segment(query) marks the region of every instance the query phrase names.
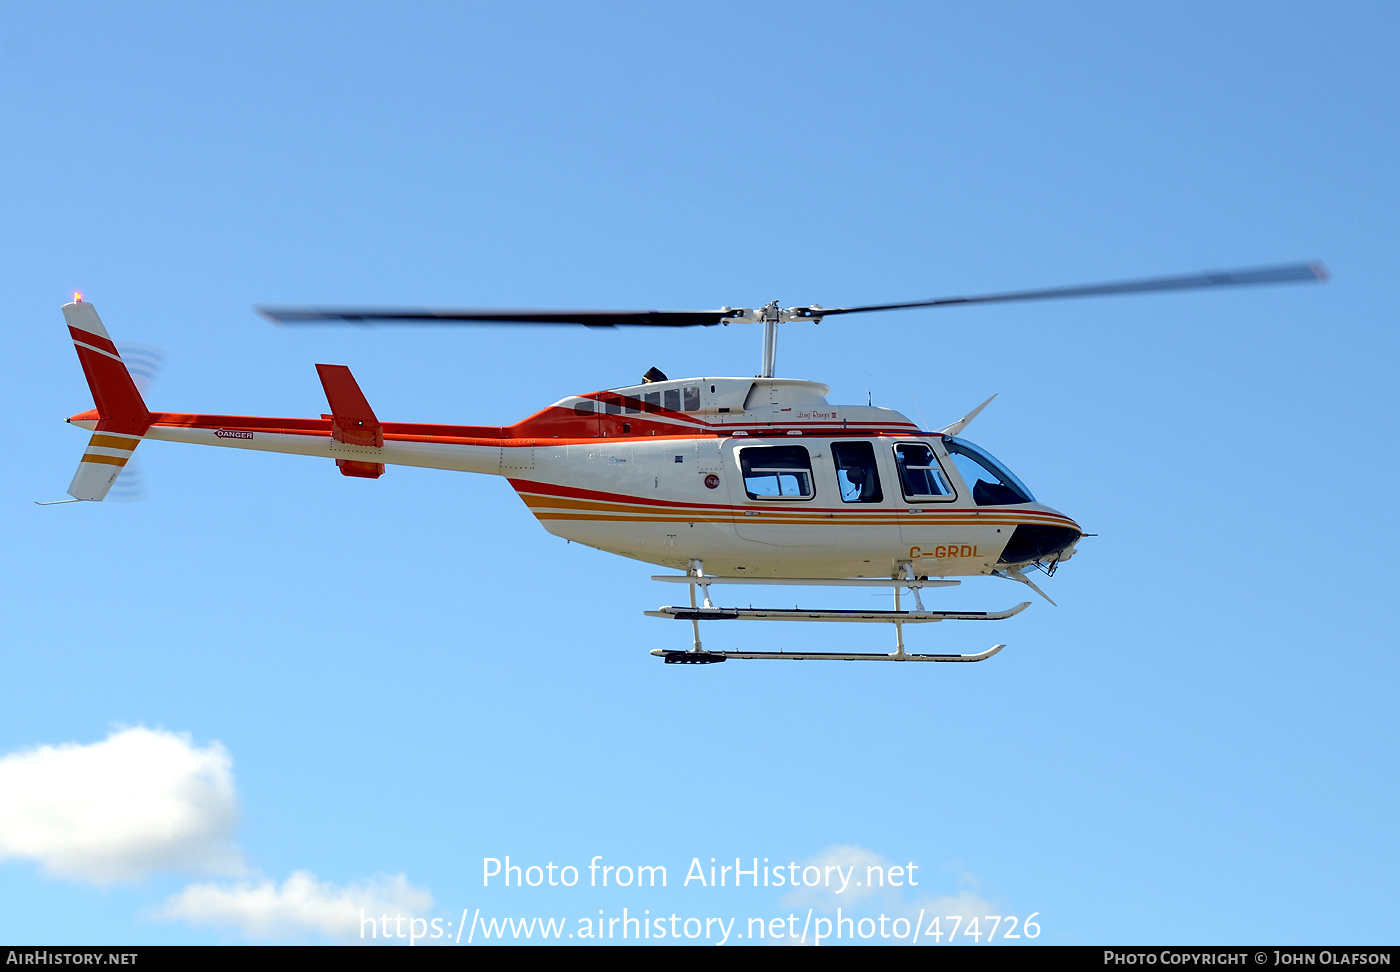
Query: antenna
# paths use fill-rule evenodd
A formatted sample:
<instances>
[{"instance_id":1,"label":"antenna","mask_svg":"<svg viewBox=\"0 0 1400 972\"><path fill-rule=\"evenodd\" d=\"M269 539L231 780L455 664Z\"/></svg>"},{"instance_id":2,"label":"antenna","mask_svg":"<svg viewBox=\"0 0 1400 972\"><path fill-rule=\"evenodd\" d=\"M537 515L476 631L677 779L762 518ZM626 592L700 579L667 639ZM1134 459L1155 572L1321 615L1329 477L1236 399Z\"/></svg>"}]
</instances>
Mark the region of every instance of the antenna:
<instances>
[{"instance_id":1,"label":"antenna","mask_svg":"<svg viewBox=\"0 0 1400 972\"><path fill-rule=\"evenodd\" d=\"M911 388L909 392L919 413L922 425L921 428L928 429L929 425L918 401Z\"/></svg>"}]
</instances>

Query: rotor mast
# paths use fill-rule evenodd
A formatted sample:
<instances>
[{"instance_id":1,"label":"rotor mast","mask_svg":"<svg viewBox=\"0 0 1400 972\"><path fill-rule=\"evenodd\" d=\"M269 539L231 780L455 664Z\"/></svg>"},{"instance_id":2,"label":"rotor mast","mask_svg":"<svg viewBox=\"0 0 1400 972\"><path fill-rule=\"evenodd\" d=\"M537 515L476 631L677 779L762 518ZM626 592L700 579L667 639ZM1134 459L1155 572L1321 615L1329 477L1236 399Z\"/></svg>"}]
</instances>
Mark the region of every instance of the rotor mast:
<instances>
[{"instance_id":1,"label":"rotor mast","mask_svg":"<svg viewBox=\"0 0 1400 972\"><path fill-rule=\"evenodd\" d=\"M762 309L763 337L762 367L759 377L773 378L775 373L777 328L779 311L776 300L771 302Z\"/></svg>"},{"instance_id":2,"label":"rotor mast","mask_svg":"<svg viewBox=\"0 0 1400 972\"><path fill-rule=\"evenodd\" d=\"M799 320L819 324L823 309L819 304L803 307L781 308L777 299L757 309L737 309L725 307L721 311L725 316L725 323L761 323L763 327L763 340L761 368L758 378L775 378L776 358L777 324Z\"/></svg>"}]
</instances>

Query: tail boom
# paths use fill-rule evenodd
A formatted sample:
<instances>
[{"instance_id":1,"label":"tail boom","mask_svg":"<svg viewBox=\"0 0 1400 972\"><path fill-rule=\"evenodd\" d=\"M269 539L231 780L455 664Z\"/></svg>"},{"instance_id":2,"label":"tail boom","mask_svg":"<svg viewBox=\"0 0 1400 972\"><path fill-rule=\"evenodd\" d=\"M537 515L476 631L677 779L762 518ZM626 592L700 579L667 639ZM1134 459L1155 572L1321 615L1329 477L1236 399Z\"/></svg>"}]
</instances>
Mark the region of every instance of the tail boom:
<instances>
[{"instance_id":1,"label":"tail boom","mask_svg":"<svg viewBox=\"0 0 1400 972\"><path fill-rule=\"evenodd\" d=\"M342 460L350 447L334 437L333 421L329 416L321 419L153 412L144 439L283 453ZM502 475L502 452L516 441L500 437L501 430L494 427L450 426L431 426L412 423L383 423L384 444L368 457L378 463ZM92 410L70 417L69 423L95 431L100 424L100 414Z\"/></svg>"},{"instance_id":2,"label":"tail boom","mask_svg":"<svg viewBox=\"0 0 1400 972\"><path fill-rule=\"evenodd\" d=\"M72 416L68 421L93 433L68 492L77 499L102 501L143 438L293 454L334 459L343 475L377 479L389 464L508 476L533 465L536 437L524 437L531 420L509 427L380 422L347 366L316 365L332 412L313 419L151 412L92 304L78 299L61 308L97 408Z\"/></svg>"}]
</instances>

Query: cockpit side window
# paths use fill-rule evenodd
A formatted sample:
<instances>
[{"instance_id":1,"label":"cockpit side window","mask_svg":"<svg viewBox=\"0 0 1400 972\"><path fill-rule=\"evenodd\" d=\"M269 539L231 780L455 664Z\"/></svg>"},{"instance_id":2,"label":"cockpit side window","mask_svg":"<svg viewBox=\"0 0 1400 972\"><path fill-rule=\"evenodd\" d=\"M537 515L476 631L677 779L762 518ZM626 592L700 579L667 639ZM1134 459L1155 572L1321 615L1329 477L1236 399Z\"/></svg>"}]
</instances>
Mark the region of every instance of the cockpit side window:
<instances>
[{"instance_id":1,"label":"cockpit side window","mask_svg":"<svg viewBox=\"0 0 1400 972\"><path fill-rule=\"evenodd\" d=\"M873 446L870 442L833 442L832 451L842 501L848 503L878 503L883 501Z\"/></svg>"},{"instance_id":2,"label":"cockpit side window","mask_svg":"<svg viewBox=\"0 0 1400 972\"><path fill-rule=\"evenodd\" d=\"M955 496L931 448L924 443L901 443L894 447L896 464L906 500L951 500Z\"/></svg>"},{"instance_id":3,"label":"cockpit side window","mask_svg":"<svg viewBox=\"0 0 1400 972\"><path fill-rule=\"evenodd\" d=\"M757 500L804 500L814 497L810 458L806 448L797 446L779 447L750 447L740 450L739 459L747 497Z\"/></svg>"},{"instance_id":4,"label":"cockpit side window","mask_svg":"<svg viewBox=\"0 0 1400 972\"><path fill-rule=\"evenodd\" d=\"M969 442L951 437L945 437L944 444L965 483L971 486L974 503L979 506L1012 505L1034 502L1033 496L1023 483L1003 465L988 453Z\"/></svg>"}]
</instances>

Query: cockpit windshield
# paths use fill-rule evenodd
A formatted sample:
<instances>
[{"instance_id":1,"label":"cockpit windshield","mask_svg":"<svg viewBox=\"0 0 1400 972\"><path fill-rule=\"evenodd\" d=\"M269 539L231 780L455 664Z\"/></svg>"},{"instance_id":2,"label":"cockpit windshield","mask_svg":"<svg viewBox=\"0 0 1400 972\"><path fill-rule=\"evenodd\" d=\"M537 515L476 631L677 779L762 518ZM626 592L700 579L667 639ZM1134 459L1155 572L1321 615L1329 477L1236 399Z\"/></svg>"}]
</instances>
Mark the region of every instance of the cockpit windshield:
<instances>
[{"instance_id":1,"label":"cockpit windshield","mask_svg":"<svg viewBox=\"0 0 1400 972\"><path fill-rule=\"evenodd\" d=\"M996 459L976 445L953 437L944 437L943 443L964 481L972 488L973 500L977 506L1010 505L1034 502L1033 496L1021 481Z\"/></svg>"}]
</instances>

